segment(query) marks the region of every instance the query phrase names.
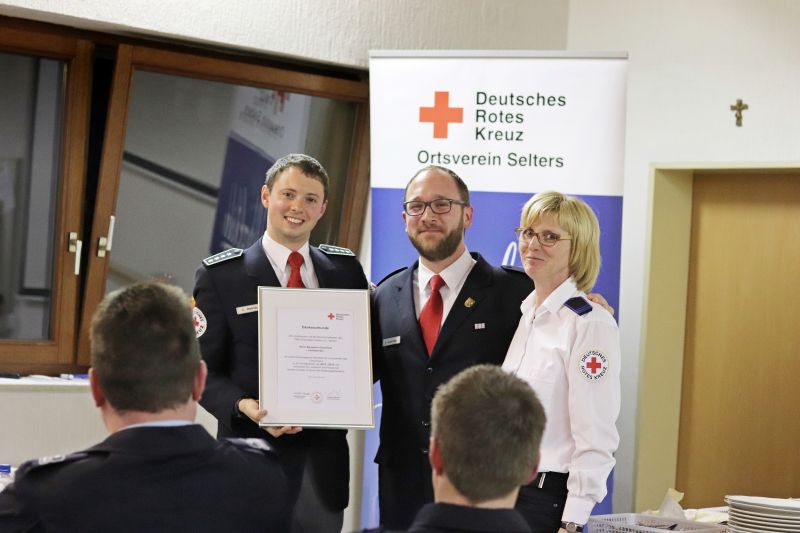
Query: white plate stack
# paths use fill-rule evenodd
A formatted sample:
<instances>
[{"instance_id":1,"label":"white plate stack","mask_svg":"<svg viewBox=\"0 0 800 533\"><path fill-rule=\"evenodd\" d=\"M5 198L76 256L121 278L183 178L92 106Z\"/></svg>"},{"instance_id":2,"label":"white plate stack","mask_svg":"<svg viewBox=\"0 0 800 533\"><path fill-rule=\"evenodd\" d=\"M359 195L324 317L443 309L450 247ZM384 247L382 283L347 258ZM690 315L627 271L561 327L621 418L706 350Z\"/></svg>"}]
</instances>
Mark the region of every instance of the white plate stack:
<instances>
[{"instance_id":1,"label":"white plate stack","mask_svg":"<svg viewBox=\"0 0 800 533\"><path fill-rule=\"evenodd\" d=\"M784 499L763 497L743 496L726 496L725 500L729 507L729 514L728 529L732 533L800 533L800 499Z\"/></svg>"}]
</instances>

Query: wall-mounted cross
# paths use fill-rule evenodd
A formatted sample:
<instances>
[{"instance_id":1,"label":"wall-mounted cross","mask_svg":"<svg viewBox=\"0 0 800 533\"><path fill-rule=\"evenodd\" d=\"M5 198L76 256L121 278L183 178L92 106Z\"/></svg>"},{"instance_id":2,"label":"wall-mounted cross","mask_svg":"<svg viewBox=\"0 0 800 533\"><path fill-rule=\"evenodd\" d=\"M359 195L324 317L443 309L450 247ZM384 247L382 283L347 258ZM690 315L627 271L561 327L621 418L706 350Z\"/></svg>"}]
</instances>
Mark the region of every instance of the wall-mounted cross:
<instances>
[{"instance_id":1,"label":"wall-mounted cross","mask_svg":"<svg viewBox=\"0 0 800 533\"><path fill-rule=\"evenodd\" d=\"M742 111L749 109L749 107L747 104L743 103L742 99L737 99L736 104L730 106L730 111L735 111L736 123L737 128L742 126Z\"/></svg>"}]
</instances>

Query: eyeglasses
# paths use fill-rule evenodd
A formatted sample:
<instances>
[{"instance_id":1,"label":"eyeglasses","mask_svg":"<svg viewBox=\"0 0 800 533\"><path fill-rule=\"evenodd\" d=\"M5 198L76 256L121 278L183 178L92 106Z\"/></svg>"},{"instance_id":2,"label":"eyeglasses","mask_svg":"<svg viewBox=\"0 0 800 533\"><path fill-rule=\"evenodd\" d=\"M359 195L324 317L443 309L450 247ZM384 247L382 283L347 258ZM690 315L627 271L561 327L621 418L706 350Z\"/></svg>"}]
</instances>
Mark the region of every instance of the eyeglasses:
<instances>
[{"instance_id":1,"label":"eyeglasses","mask_svg":"<svg viewBox=\"0 0 800 533\"><path fill-rule=\"evenodd\" d=\"M530 228L521 228L519 227L514 229L518 239L522 243L530 243L535 236L540 245L547 247L551 247L555 245L560 241L565 240L571 240L570 236L565 237L549 231L545 231L537 233Z\"/></svg>"},{"instance_id":2,"label":"eyeglasses","mask_svg":"<svg viewBox=\"0 0 800 533\"><path fill-rule=\"evenodd\" d=\"M415 201L408 201L403 204L405 213L411 216L421 216L427 207L430 207L431 211L436 214L445 214L450 212L452 208L452 204L455 204L464 206L468 205L466 202L458 200L448 199L443 198L430 201L431 202Z\"/></svg>"}]
</instances>

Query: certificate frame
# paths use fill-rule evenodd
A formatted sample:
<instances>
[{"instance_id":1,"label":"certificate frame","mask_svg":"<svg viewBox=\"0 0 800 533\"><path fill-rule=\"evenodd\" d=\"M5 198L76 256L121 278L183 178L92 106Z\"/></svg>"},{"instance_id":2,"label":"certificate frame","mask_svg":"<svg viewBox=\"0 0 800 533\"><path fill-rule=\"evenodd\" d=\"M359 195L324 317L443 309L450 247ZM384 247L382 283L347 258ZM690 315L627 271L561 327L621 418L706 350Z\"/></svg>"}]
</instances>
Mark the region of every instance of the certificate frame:
<instances>
[{"instance_id":1,"label":"certificate frame","mask_svg":"<svg viewBox=\"0 0 800 533\"><path fill-rule=\"evenodd\" d=\"M258 286L259 400L261 408L269 411L259 426L296 426L322 428L361 429L375 428L374 420L369 289L304 289Z\"/></svg>"}]
</instances>

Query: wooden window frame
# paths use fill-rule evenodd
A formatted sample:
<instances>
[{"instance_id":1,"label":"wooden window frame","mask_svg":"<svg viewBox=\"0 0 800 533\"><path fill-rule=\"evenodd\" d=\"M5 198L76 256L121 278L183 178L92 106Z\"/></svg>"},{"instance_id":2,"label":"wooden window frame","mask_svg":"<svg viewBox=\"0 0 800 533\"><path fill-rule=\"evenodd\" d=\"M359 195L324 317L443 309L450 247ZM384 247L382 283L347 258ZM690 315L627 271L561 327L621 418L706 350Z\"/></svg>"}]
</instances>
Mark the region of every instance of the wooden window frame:
<instances>
[{"instance_id":1,"label":"wooden window frame","mask_svg":"<svg viewBox=\"0 0 800 533\"><path fill-rule=\"evenodd\" d=\"M74 369L80 278L74 274L75 254L68 251L68 232L76 232L81 240L84 205L84 189L87 160L87 146L93 45L90 41L73 36L22 27L0 18L0 51L58 60L65 62L64 109L61 142L61 157L58 165L57 216L55 220L54 262L50 309L51 338L39 340L0 339L0 367L5 372L57 373Z\"/></svg>"},{"instance_id":2,"label":"wooden window frame","mask_svg":"<svg viewBox=\"0 0 800 533\"><path fill-rule=\"evenodd\" d=\"M344 72L340 78L333 70L308 63L281 62L263 57L212 50L198 50L179 43L166 44L4 17L0 17L0 51L52 58L66 62L64 116L58 197L57 237L54 244L54 276L51 306L52 339L48 340L24 340L0 339L0 372L55 374L85 369L89 364L89 328L92 315L104 295L111 252L98 258L98 240L108 233L109 218L116 208L133 74L136 69L205 80L252 86L344 101L356 104L354 128L335 244L359 251L369 193L369 87L362 73ZM101 153L95 205L87 205L86 193L93 62L98 45L117 50ZM68 252L69 231L76 231L83 242L82 273L78 276L73 275L74 255ZM85 216L91 216L92 224L90 235L83 234Z\"/></svg>"},{"instance_id":3,"label":"wooden window frame","mask_svg":"<svg viewBox=\"0 0 800 533\"><path fill-rule=\"evenodd\" d=\"M87 281L82 310L77 363L81 365L89 365L89 330L92 314L104 296L111 251L103 257L98 257L98 245L101 238L107 238L111 219L116 209L134 70L139 70L198 79L271 89L356 103L356 117L341 211L341 217L336 244L350 248L358 252L369 190L368 161L369 148L368 137L368 83L361 82L208 56L147 46L121 44L118 49L100 166L100 175L92 230L88 245Z\"/></svg>"}]
</instances>

